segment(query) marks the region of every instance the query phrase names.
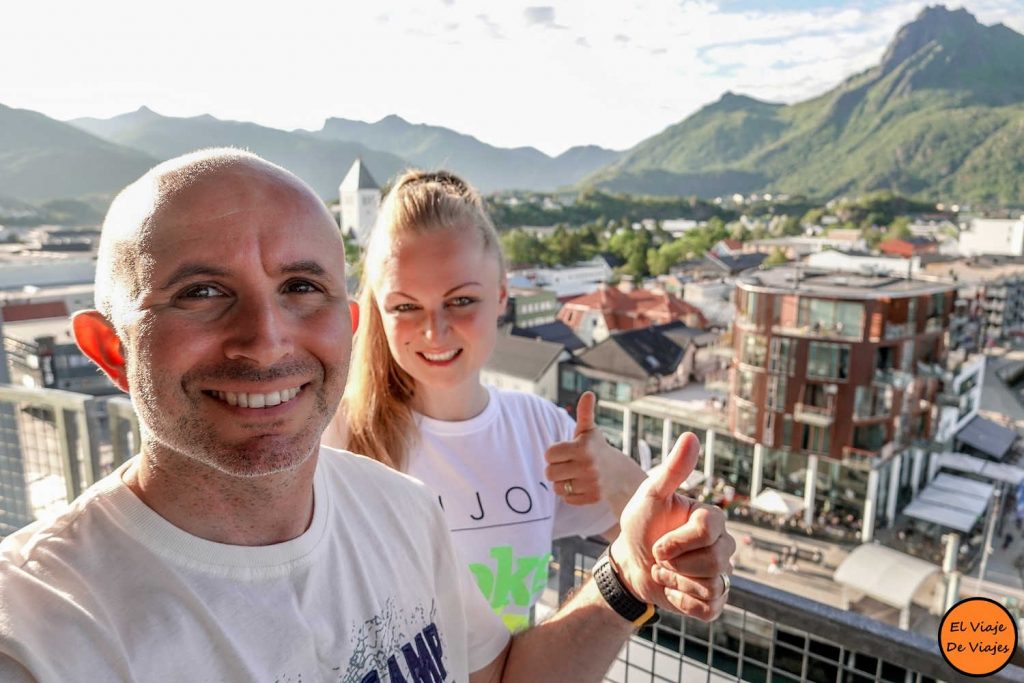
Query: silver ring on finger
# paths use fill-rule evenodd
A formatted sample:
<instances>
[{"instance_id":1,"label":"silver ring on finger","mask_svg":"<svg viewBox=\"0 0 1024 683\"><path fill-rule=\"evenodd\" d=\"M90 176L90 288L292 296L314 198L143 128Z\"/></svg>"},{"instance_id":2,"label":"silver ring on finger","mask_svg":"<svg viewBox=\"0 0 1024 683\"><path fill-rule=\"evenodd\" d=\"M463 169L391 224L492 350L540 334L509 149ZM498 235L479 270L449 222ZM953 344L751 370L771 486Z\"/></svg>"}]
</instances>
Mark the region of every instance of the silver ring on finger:
<instances>
[{"instance_id":1,"label":"silver ring on finger","mask_svg":"<svg viewBox=\"0 0 1024 683\"><path fill-rule=\"evenodd\" d=\"M731 587L731 579L728 573L723 572L719 574L720 578L722 579L723 585L723 591L722 596L727 595Z\"/></svg>"},{"instance_id":2,"label":"silver ring on finger","mask_svg":"<svg viewBox=\"0 0 1024 683\"><path fill-rule=\"evenodd\" d=\"M572 479L564 481L564 490L567 495L573 495Z\"/></svg>"}]
</instances>

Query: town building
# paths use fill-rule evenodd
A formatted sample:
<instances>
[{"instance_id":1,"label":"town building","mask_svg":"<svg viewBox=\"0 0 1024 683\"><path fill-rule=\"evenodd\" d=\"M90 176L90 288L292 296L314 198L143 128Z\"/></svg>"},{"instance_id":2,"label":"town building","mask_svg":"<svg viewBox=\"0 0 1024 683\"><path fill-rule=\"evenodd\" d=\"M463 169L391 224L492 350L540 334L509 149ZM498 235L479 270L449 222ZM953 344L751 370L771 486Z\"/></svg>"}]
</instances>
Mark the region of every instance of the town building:
<instances>
[{"instance_id":1,"label":"town building","mask_svg":"<svg viewBox=\"0 0 1024 683\"><path fill-rule=\"evenodd\" d=\"M1017 219L974 218L962 225L958 241L960 254L964 256L991 255L1024 256L1024 215Z\"/></svg>"},{"instance_id":2,"label":"town building","mask_svg":"<svg viewBox=\"0 0 1024 683\"><path fill-rule=\"evenodd\" d=\"M702 329L707 326L707 321L699 309L660 289L637 289L625 281L618 287L601 285L594 292L566 301L558 314L558 319L570 327L579 338L589 345L600 342L614 332L637 329L679 321L691 327Z\"/></svg>"},{"instance_id":3,"label":"town building","mask_svg":"<svg viewBox=\"0 0 1024 683\"><path fill-rule=\"evenodd\" d=\"M936 240L923 236L911 236L907 237L886 239L879 243L878 248L882 254L904 258L909 258L922 255L938 253L939 245Z\"/></svg>"},{"instance_id":4,"label":"town building","mask_svg":"<svg viewBox=\"0 0 1024 683\"><path fill-rule=\"evenodd\" d=\"M340 227L344 235L354 240L361 246L366 244L377 217L381 201L381 189L360 157L356 158L339 187Z\"/></svg>"},{"instance_id":5,"label":"town building","mask_svg":"<svg viewBox=\"0 0 1024 683\"><path fill-rule=\"evenodd\" d=\"M94 283L72 285L39 287L32 285L10 290L0 290L0 319L9 322L16 322L44 318L67 316L76 311L94 307Z\"/></svg>"},{"instance_id":6,"label":"town building","mask_svg":"<svg viewBox=\"0 0 1024 683\"><path fill-rule=\"evenodd\" d=\"M498 334L495 348L481 372L481 383L500 388L532 393L554 402L558 399L558 361L566 359L571 355L562 345L537 338L530 338L504 334Z\"/></svg>"},{"instance_id":7,"label":"town building","mask_svg":"<svg viewBox=\"0 0 1024 683\"><path fill-rule=\"evenodd\" d=\"M924 274L945 278L957 283L958 293L956 316L950 323L957 339L963 338L959 346L970 349L996 346L1024 333L1024 256L985 255L946 261L929 262L924 265Z\"/></svg>"},{"instance_id":8,"label":"town building","mask_svg":"<svg viewBox=\"0 0 1024 683\"><path fill-rule=\"evenodd\" d=\"M850 490L850 500L868 500L873 511L884 510L891 522L899 495L909 496L914 486L906 468L899 486L887 484L892 476L899 477L902 459L909 446L930 441L934 432L933 411L941 381L932 370L945 361L944 339L956 295L953 284L874 275L853 275L782 267L748 273L737 280L737 317L733 333L734 364L729 403L729 426L733 436L754 446L751 497L758 495L767 477L784 482L794 476L801 480L809 510L819 503L833 509L843 502L834 498ZM921 476L924 453L919 447L907 456L917 462L912 470ZM870 538L876 514L869 511L863 521L865 537ZM831 473L822 496L817 495L820 472Z\"/></svg>"},{"instance_id":9,"label":"town building","mask_svg":"<svg viewBox=\"0 0 1024 683\"><path fill-rule=\"evenodd\" d=\"M66 316L5 323L3 327L3 343L9 365L11 383L29 388L52 388L98 396L120 393L104 374L97 371L96 367L79 349L72 336L70 319Z\"/></svg>"},{"instance_id":10,"label":"town building","mask_svg":"<svg viewBox=\"0 0 1024 683\"><path fill-rule=\"evenodd\" d=\"M512 327L507 331L511 335L535 339L540 339L560 345L571 354L588 347L573 332L571 328L556 319L554 322L524 328Z\"/></svg>"},{"instance_id":11,"label":"town building","mask_svg":"<svg viewBox=\"0 0 1024 683\"><path fill-rule=\"evenodd\" d=\"M537 326L554 322L560 305L554 292L541 288L509 287L506 307L503 322L522 328Z\"/></svg>"},{"instance_id":12,"label":"town building","mask_svg":"<svg viewBox=\"0 0 1024 683\"><path fill-rule=\"evenodd\" d=\"M866 274L883 274L904 277L909 277L918 273L922 269L921 256L913 256L906 258L895 256L879 256L861 251L843 251L831 249L807 255L802 263L813 269Z\"/></svg>"},{"instance_id":13,"label":"town building","mask_svg":"<svg viewBox=\"0 0 1024 683\"><path fill-rule=\"evenodd\" d=\"M810 254L816 253L830 249L862 251L866 249L867 245L858 231L833 229L825 236L792 236L754 240L744 243L744 251L748 253L760 253L768 255L779 249L788 259L793 260L799 259Z\"/></svg>"},{"instance_id":14,"label":"town building","mask_svg":"<svg viewBox=\"0 0 1024 683\"><path fill-rule=\"evenodd\" d=\"M571 266L549 268L543 267L534 267L508 271L508 286L530 288L541 288L553 292L560 302L574 297L592 292L602 283L607 282L613 275L613 270L606 257L597 256L589 261L581 262Z\"/></svg>"}]
</instances>

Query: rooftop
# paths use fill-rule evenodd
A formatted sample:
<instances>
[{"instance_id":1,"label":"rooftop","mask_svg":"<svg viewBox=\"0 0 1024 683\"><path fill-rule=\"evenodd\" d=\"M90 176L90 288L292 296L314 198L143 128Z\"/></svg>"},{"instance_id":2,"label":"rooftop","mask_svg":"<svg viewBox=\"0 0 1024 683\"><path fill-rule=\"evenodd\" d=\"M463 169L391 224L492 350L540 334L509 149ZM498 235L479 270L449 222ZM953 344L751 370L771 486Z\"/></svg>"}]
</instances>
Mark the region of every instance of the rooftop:
<instances>
[{"instance_id":1,"label":"rooftop","mask_svg":"<svg viewBox=\"0 0 1024 683\"><path fill-rule=\"evenodd\" d=\"M791 266L783 266L774 268L755 271L741 275L737 281L738 286L746 290L774 293L788 292L814 296L832 297L840 299L873 299L930 294L954 290L952 283L903 278L887 275L876 275L813 270Z\"/></svg>"},{"instance_id":2,"label":"rooftop","mask_svg":"<svg viewBox=\"0 0 1024 683\"><path fill-rule=\"evenodd\" d=\"M71 333L71 319L67 316L63 316L4 323L3 326L3 336L21 341L32 343L39 337L50 336L54 337L58 343L73 343L73 337Z\"/></svg>"},{"instance_id":3,"label":"rooftop","mask_svg":"<svg viewBox=\"0 0 1024 683\"><path fill-rule=\"evenodd\" d=\"M485 366L485 370L532 381L538 381L558 358L565 349L562 345L546 341L539 338L530 338L508 335L497 335L495 349Z\"/></svg>"}]
</instances>

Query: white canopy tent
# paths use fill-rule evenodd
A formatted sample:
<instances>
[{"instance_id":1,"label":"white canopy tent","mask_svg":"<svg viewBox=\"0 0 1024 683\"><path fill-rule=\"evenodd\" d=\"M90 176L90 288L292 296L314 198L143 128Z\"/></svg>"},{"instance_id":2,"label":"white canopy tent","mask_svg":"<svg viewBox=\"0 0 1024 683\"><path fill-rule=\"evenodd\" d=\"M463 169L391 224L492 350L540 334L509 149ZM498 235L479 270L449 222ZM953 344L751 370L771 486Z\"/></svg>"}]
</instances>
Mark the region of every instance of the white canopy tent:
<instances>
[{"instance_id":1,"label":"white canopy tent","mask_svg":"<svg viewBox=\"0 0 1024 683\"><path fill-rule=\"evenodd\" d=\"M1005 482L1017 487L1024 479L1024 469L1011 464L999 463L961 453L946 452L938 455L938 467L957 471L977 474L988 480Z\"/></svg>"},{"instance_id":2,"label":"white canopy tent","mask_svg":"<svg viewBox=\"0 0 1024 683\"><path fill-rule=\"evenodd\" d=\"M946 473L939 473L902 512L908 516L958 531L966 533L972 530L980 517L984 515L994 491L994 485Z\"/></svg>"},{"instance_id":3,"label":"white canopy tent","mask_svg":"<svg viewBox=\"0 0 1024 683\"><path fill-rule=\"evenodd\" d=\"M780 517L787 518L802 512L805 508L805 503L802 497L778 491L773 488L765 488L749 503L753 509Z\"/></svg>"},{"instance_id":4,"label":"white canopy tent","mask_svg":"<svg viewBox=\"0 0 1024 683\"><path fill-rule=\"evenodd\" d=\"M942 575L939 567L923 560L876 543L862 545L853 550L834 572L833 579L843 587L844 607L848 608L848 592L860 593L900 610L900 628L909 629L909 611L915 596L929 580Z\"/></svg>"}]
</instances>

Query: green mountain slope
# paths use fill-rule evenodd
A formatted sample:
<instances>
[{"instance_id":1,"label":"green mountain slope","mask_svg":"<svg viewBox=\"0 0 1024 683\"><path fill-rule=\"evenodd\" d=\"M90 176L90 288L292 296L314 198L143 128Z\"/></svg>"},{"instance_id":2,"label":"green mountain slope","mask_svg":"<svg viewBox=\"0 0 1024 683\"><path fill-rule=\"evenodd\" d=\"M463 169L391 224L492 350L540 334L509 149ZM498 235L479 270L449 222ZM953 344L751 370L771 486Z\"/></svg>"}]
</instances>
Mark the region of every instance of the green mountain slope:
<instances>
[{"instance_id":1,"label":"green mountain slope","mask_svg":"<svg viewBox=\"0 0 1024 683\"><path fill-rule=\"evenodd\" d=\"M900 30L878 66L850 78L820 97L786 107L728 93L721 99L628 151L620 161L586 178L584 184L635 192L686 194L700 186L706 196L756 191L784 192L822 197L881 189L922 197L948 196L961 201L972 200L1007 204L1024 202L1024 164L1019 153L1024 144L1024 37L1002 25L983 26L964 10L952 11L933 6Z\"/></svg>"},{"instance_id":2,"label":"green mountain slope","mask_svg":"<svg viewBox=\"0 0 1024 683\"><path fill-rule=\"evenodd\" d=\"M93 194L108 194L116 192L156 163L156 159L141 152L111 143L33 111L15 109L0 105L0 192L9 197L34 202Z\"/></svg>"},{"instance_id":3,"label":"green mountain slope","mask_svg":"<svg viewBox=\"0 0 1024 683\"><path fill-rule=\"evenodd\" d=\"M289 132L245 122L224 121L208 115L187 118L167 117L143 108L134 112L109 119L76 119L69 123L119 144L141 150L162 160L196 149L215 146L232 146L248 149L287 168L309 183L320 196L326 199L336 198L340 182L356 157L362 157L379 182L383 182L409 165L408 161L389 153L378 151L357 143L322 139L305 132Z\"/></svg>"},{"instance_id":4,"label":"green mountain slope","mask_svg":"<svg viewBox=\"0 0 1024 683\"><path fill-rule=\"evenodd\" d=\"M482 142L476 138L443 127L411 123L393 114L374 123L334 118L328 119L322 129L314 134L323 139L359 142L371 148L387 151L407 159L417 166L428 169L447 168L463 175L484 192L509 189L550 190L575 183L586 175L618 158L620 153L594 146L575 147L553 158L532 147L500 148Z\"/></svg>"}]
</instances>

